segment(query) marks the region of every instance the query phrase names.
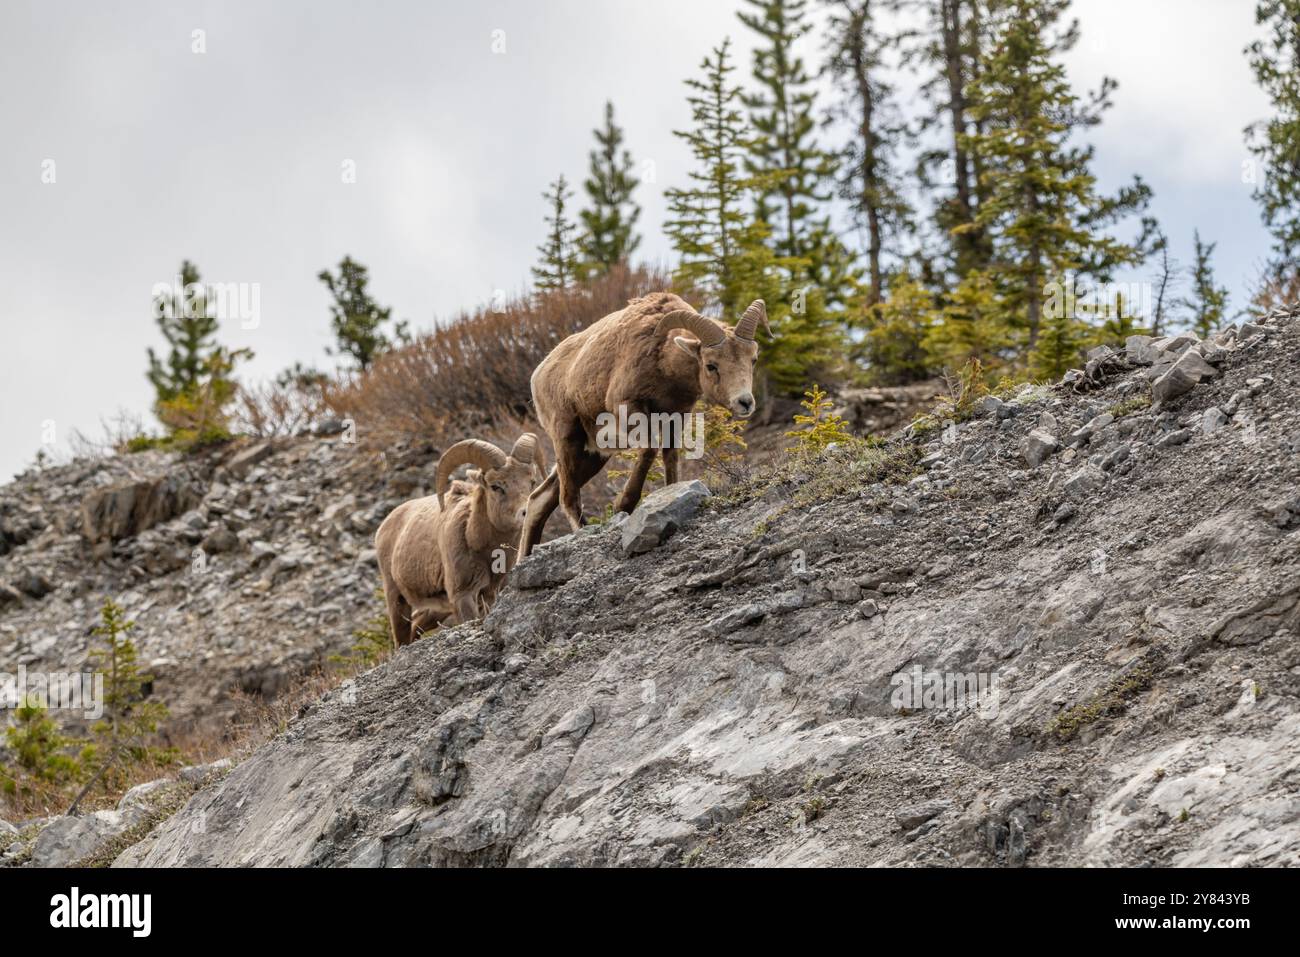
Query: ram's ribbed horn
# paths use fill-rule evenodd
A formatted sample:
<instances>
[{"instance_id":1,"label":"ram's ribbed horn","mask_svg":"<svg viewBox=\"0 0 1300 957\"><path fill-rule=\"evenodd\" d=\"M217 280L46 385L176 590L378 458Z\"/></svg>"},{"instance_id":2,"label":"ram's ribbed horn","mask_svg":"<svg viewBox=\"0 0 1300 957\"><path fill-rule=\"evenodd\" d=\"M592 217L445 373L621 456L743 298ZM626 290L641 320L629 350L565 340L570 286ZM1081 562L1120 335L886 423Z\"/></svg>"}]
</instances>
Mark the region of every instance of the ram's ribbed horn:
<instances>
[{"instance_id":1,"label":"ram's ribbed horn","mask_svg":"<svg viewBox=\"0 0 1300 957\"><path fill-rule=\"evenodd\" d=\"M717 323L691 310L677 310L662 316L656 327L656 335L661 336L676 328L683 328L695 335L704 346L717 346L725 337L725 333Z\"/></svg>"},{"instance_id":2,"label":"ram's ribbed horn","mask_svg":"<svg viewBox=\"0 0 1300 957\"><path fill-rule=\"evenodd\" d=\"M538 452L538 441L536 435L532 433L523 433L516 441L510 453L510 457L524 464L532 464Z\"/></svg>"},{"instance_id":3,"label":"ram's ribbed horn","mask_svg":"<svg viewBox=\"0 0 1300 957\"><path fill-rule=\"evenodd\" d=\"M449 484L452 472L462 464L470 463L484 470L503 467L507 462L507 455L491 443L476 439L467 439L459 442L448 448L439 460L435 480L435 487L440 506L442 506L444 494Z\"/></svg>"},{"instance_id":4,"label":"ram's ribbed horn","mask_svg":"<svg viewBox=\"0 0 1300 957\"><path fill-rule=\"evenodd\" d=\"M735 328L734 333L737 338L754 341L757 326L760 321L770 337L771 331L768 322L764 299L755 299L745 311Z\"/></svg>"}]
</instances>

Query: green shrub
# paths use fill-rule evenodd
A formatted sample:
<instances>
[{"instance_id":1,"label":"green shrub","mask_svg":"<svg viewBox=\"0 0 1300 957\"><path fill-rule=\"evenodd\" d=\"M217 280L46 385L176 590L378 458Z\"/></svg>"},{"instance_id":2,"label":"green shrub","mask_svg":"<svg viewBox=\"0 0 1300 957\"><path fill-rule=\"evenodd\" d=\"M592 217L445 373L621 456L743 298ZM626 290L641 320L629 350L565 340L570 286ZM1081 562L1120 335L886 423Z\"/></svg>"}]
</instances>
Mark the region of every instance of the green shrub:
<instances>
[{"instance_id":1,"label":"green shrub","mask_svg":"<svg viewBox=\"0 0 1300 957\"><path fill-rule=\"evenodd\" d=\"M814 384L811 389L804 393L805 399L800 403L806 412L794 416L795 425L802 427L785 432L785 436L795 440L793 445L787 448L787 452L803 456L820 453L832 444L843 444L852 442L853 438L844 419L833 412L833 403L818 385Z\"/></svg>"},{"instance_id":2,"label":"green shrub","mask_svg":"<svg viewBox=\"0 0 1300 957\"><path fill-rule=\"evenodd\" d=\"M379 606L375 614L360 628L353 632L354 642L349 651L343 654L330 656L329 661L333 664L353 673L369 670L391 656L395 647L395 640L392 635L384 596L381 590L374 593Z\"/></svg>"}]
</instances>

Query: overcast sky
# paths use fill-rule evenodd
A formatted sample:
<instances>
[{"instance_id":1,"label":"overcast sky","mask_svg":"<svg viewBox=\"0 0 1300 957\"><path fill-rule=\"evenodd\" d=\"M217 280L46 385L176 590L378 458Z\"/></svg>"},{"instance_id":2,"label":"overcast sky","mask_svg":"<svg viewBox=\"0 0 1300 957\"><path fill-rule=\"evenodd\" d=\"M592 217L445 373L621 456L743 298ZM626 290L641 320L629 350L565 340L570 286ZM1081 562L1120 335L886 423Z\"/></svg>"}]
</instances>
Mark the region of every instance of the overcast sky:
<instances>
[{"instance_id":1,"label":"overcast sky","mask_svg":"<svg viewBox=\"0 0 1300 957\"><path fill-rule=\"evenodd\" d=\"M373 294L419 328L526 284L542 230L542 190L559 172L580 183L603 102L612 99L640 169L654 172L639 191L646 258L668 261L662 190L686 180L688 154L672 133L689 122L682 82L722 36L733 36L745 76L751 40L734 16L740 0L598 0L186 2L8 0L0 36L0 388L0 481L31 463L51 427L59 453L73 428L98 435L100 419L123 409L147 414L152 392L144 376L146 347L162 345L150 314L150 292L189 257L209 282L258 283L261 321L251 330L236 317L222 324L222 341L257 352L245 375L265 379L296 360L327 366L328 294L315 275L350 253L371 269ZM1115 108L1091 135L1103 188L1113 188L1139 171L1155 189L1154 208L1181 261L1190 262L1193 227L1218 244L1216 265L1238 308L1269 244L1242 176L1244 125L1268 112L1241 52L1254 33L1252 0L1077 0L1084 38L1068 61L1073 80L1092 88L1105 73L1120 81ZM355 183L342 182L347 160L355 163ZM191 51L200 29L206 52Z\"/></svg>"}]
</instances>

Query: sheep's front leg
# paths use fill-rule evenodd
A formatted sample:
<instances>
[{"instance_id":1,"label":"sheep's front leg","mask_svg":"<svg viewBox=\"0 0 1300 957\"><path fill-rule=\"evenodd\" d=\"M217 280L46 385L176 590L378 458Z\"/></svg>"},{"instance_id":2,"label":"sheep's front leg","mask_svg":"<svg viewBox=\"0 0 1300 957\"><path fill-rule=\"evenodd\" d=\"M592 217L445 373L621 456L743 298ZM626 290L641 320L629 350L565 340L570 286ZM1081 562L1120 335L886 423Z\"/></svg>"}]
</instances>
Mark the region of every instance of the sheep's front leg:
<instances>
[{"instance_id":1,"label":"sheep's front leg","mask_svg":"<svg viewBox=\"0 0 1300 957\"><path fill-rule=\"evenodd\" d=\"M654 461L660 450L650 447L641 450L636 463L615 505L615 512L624 512L629 513L635 508L641 497L647 475Z\"/></svg>"},{"instance_id":2,"label":"sheep's front leg","mask_svg":"<svg viewBox=\"0 0 1300 957\"><path fill-rule=\"evenodd\" d=\"M664 475L665 485L672 485L678 481L679 469L679 448L668 446L662 449L662 458L664 469Z\"/></svg>"}]
</instances>

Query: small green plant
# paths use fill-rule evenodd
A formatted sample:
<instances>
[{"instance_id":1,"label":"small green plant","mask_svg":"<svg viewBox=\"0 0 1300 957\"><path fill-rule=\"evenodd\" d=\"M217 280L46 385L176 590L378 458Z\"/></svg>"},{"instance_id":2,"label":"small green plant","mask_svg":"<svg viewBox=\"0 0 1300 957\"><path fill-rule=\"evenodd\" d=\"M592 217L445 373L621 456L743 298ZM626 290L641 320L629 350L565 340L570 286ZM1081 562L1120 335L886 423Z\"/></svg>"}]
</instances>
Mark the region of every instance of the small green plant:
<instances>
[{"instance_id":1,"label":"small green plant","mask_svg":"<svg viewBox=\"0 0 1300 957\"><path fill-rule=\"evenodd\" d=\"M614 504L612 501L606 503L603 509L599 514L590 516L586 519L589 525L600 526L607 524L614 516Z\"/></svg>"},{"instance_id":2,"label":"small green plant","mask_svg":"<svg viewBox=\"0 0 1300 957\"><path fill-rule=\"evenodd\" d=\"M612 482L620 482L630 476L643 450L639 448L629 448L618 451L614 456L615 461L627 466L626 470L610 467L606 473L608 480ZM647 472L645 483L651 485L664 483L664 474L660 464L653 464ZM660 458L656 457L655 462L661 462Z\"/></svg>"},{"instance_id":3,"label":"small green plant","mask_svg":"<svg viewBox=\"0 0 1300 957\"><path fill-rule=\"evenodd\" d=\"M1187 808L1184 808L1180 811L1178 819L1180 823L1185 823L1189 820L1190 816L1189 812Z\"/></svg>"},{"instance_id":4,"label":"small green plant","mask_svg":"<svg viewBox=\"0 0 1300 957\"><path fill-rule=\"evenodd\" d=\"M823 451L832 444L843 444L852 442L853 438L844 419L833 412L833 403L818 385L814 384L811 389L804 393L805 399L800 403L806 412L794 415L794 424L801 427L785 432L786 437L794 439L794 443L786 451L802 456L814 455Z\"/></svg>"},{"instance_id":5,"label":"small green plant","mask_svg":"<svg viewBox=\"0 0 1300 957\"><path fill-rule=\"evenodd\" d=\"M1152 400L1150 395L1137 395L1121 401L1112 406L1109 411L1117 419L1150 407Z\"/></svg>"},{"instance_id":6,"label":"small green plant","mask_svg":"<svg viewBox=\"0 0 1300 957\"><path fill-rule=\"evenodd\" d=\"M1071 740L1085 727L1103 717L1123 710L1131 698L1150 687L1154 677L1154 667L1148 662L1114 679L1106 687L1087 701L1062 712L1051 719L1045 729L1046 733L1063 742Z\"/></svg>"},{"instance_id":7,"label":"small green plant","mask_svg":"<svg viewBox=\"0 0 1300 957\"><path fill-rule=\"evenodd\" d=\"M41 704L29 697L14 713L14 724L5 729L5 744L13 754L18 767L30 777L46 782L63 783L78 778L82 773L82 765L77 756L68 752L78 742L65 736ZM15 794L19 786L17 775L0 769L0 785L6 793Z\"/></svg>"},{"instance_id":8,"label":"small green plant","mask_svg":"<svg viewBox=\"0 0 1300 957\"><path fill-rule=\"evenodd\" d=\"M705 411L704 457L706 472L706 481L714 491L722 484L735 479L739 476L747 445L743 436L748 422L735 418L729 410L719 406L709 406Z\"/></svg>"},{"instance_id":9,"label":"small green plant","mask_svg":"<svg viewBox=\"0 0 1300 957\"><path fill-rule=\"evenodd\" d=\"M138 434L127 439L122 445L121 450L126 453L133 454L166 447L167 442L164 438L143 434Z\"/></svg>"},{"instance_id":10,"label":"small green plant","mask_svg":"<svg viewBox=\"0 0 1300 957\"><path fill-rule=\"evenodd\" d=\"M329 656L329 662L353 673L369 670L388 658L393 652L395 645L390 626L383 591L377 590L374 595L380 606L375 614L360 628L353 632L354 642L348 652Z\"/></svg>"},{"instance_id":11,"label":"small green plant","mask_svg":"<svg viewBox=\"0 0 1300 957\"><path fill-rule=\"evenodd\" d=\"M90 651L90 660L103 671L104 684L103 705L105 715L90 728L95 743L85 750L83 758L89 766L95 768L95 775L73 802L72 810L92 787L102 782L111 787L124 784L130 765L150 763L164 765L173 762L177 755L174 749L156 747L148 743L170 712L161 701L150 700L150 691L154 677L139 667L135 645L128 635L134 626L117 603L110 598L105 600L101 608L101 622L91 632L103 640L103 645Z\"/></svg>"},{"instance_id":12,"label":"small green plant","mask_svg":"<svg viewBox=\"0 0 1300 957\"><path fill-rule=\"evenodd\" d=\"M156 403L155 410L160 421L167 427L169 434L158 445L188 452L231 440L228 409L237 394L233 375L237 363L253 358L249 349L230 350L217 346L200 364L197 379L183 390Z\"/></svg>"},{"instance_id":13,"label":"small green plant","mask_svg":"<svg viewBox=\"0 0 1300 957\"><path fill-rule=\"evenodd\" d=\"M827 808L827 802L822 796L815 796L803 804L801 808L802 822L806 825L812 823L821 817Z\"/></svg>"}]
</instances>

